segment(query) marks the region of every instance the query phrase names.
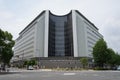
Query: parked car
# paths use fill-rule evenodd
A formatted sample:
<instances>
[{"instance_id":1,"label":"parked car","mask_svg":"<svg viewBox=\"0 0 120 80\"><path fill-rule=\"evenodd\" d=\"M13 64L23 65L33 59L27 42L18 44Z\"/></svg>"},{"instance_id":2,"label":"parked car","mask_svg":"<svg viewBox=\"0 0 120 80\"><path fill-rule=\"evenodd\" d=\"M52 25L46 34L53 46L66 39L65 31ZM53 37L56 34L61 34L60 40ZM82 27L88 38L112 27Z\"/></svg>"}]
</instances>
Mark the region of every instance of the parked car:
<instances>
[{"instance_id":1,"label":"parked car","mask_svg":"<svg viewBox=\"0 0 120 80\"><path fill-rule=\"evenodd\" d=\"M34 69L33 66L28 66L28 70L33 70Z\"/></svg>"},{"instance_id":2,"label":"parked car","mask_svg":"<svg viewBox=\"0 0 120 80\"><path fill-rule=\"evenodd\" d=\"M120 70L120 66L119 67L118 65L117 70Z\"/></svg>"}]
</instances>

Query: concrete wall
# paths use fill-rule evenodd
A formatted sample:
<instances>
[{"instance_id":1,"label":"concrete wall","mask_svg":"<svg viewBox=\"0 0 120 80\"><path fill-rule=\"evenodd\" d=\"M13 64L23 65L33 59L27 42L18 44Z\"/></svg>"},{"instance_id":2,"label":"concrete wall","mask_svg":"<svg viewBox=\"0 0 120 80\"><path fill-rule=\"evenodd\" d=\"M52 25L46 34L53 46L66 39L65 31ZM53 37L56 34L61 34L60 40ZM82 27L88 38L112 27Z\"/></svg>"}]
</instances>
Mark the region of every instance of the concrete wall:
<instances>
[{"instance_id":1,"label":"concrete wall","mask_svg":"<svg viewBox=\"0 0 120 80\"><path fill-rule=\"evenodd\" d=\"M34 23L27 28L26 29L25 31L21 33L19 37L16 39L14 49L14 56L16 57L17 55L17 59L29 58L33 57L34 49L34 43L35 39L34 41L35 37L34 36L36 23Z\"/></svg>"},{"instance_id":2,"label":"concrete wall","mask_svg":"<svg viewBox=\"0 0 120 80\"><path fill-rule=\"evenodd\" d=\"M59 57L58 58L56 57L54 58L40 58L40 68L81 68L82 66L80 62L80 58L76 59L71 57L65 58L64 56L63 58Z\"/></svg>"},{"instance_id":3,"label":"concrete wall","mask_svg":"<svg viewBox=\"0 0 120 80\"><path fill-rule=\"evenodd\" d=\"M45 26L45 15L46 14L42 13L32 21L26 28L22 30L15 42L16 42L14 48L14 60L30 59L31 58L36 57L40 57L38 56L43 57L44 55L44 38L45 28L44 30Z\"/></svg>"},{"instance_id":4,"label":"concrete wall","mask_svg":"<svg viewBox=\"0 0 120 80\"><path fill-rule=\"evenodd\" d=\"M78 52L78 56L82 57L87 56L86 49L86 40L85 29L83 20L81 16L77 13L76 14L76 22L77 36L77 41L78 45L77 43Z\"/></svg>"},{"instance_id":5,"label":"concrete wall","mask_svg":"<svg viewBox=\"0 0 120 80\"><path fill-rule=\"evenodd\" d=\"M44 55L44 41L45 27L45 14L42 14L44 15L40 15L42 16L38 18L40 19L37 20L37 25L35 29L36 29L35 40L35 50L34 54L35 52L35 57L43 57Z\"/></svg>"},{"instance_id":6,"label":"concrete wall","mask_svg":"<svg viewBox=\"0 0 120 80\"><path fill-rule=\"evenodd\" d=\"M95 44L99 39L103 37L98 31L98 29L91 23L78 13L76 11L76 25L77 29L76 27L77 31L77 40L78 46L77 44L78 48L78 57L92 57L92 54L93 48Z\"/></svg>"}]
</instances>

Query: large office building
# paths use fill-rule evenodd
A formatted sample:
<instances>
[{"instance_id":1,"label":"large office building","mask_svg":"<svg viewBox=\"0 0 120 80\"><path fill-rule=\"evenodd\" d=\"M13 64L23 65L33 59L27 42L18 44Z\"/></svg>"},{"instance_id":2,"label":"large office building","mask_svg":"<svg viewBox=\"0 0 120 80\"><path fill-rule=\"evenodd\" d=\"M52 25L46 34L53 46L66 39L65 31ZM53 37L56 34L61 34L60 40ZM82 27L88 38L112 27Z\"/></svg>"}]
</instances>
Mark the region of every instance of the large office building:
<instances>
[{"instance_id":1,"label":"large office building","mask_svg":"<svg viewBox=\"0 0 120 80\"><path fill-rule=\"evenodd\" d=\"M67 64L68 64L74 67L75 63L78 67L79 65L79 60L77 63L77 59L78 61L80 57L85 57L92 58L92 55L93 47L98 40L103 37L98 31L98 28L77 10L71 10L68 14L61 16L53 14L48 10L46 10L41 13L26 27L19 33L19 37L16 39L14 49L14 61L29 59L33 59L34 58L38 60L39 64L40 65L46 67L55 67L59 66L60 67L67 66Z\"/></svg>"}]
</instances>

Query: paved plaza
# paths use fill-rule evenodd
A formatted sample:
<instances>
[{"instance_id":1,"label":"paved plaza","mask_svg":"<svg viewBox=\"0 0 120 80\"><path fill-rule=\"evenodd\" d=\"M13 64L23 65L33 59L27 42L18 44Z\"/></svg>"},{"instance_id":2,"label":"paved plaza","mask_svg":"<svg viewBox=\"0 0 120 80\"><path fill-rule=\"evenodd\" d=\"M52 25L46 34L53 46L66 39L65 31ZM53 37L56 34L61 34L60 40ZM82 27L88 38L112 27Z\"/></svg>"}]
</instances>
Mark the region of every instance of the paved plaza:
<instances>
[{"instance_id":1,"label":"paved plaza","mask_svg":"<svg viewBox=\"0 0 120 80\"><path fill-rule=\"evenodd\" d=\"M8 74L0 74L0 80L120 80L120 71L59 71L43 70L23 70L22 72L22 70L18 72L12 72Z\"/></svg>"}]
</instances>

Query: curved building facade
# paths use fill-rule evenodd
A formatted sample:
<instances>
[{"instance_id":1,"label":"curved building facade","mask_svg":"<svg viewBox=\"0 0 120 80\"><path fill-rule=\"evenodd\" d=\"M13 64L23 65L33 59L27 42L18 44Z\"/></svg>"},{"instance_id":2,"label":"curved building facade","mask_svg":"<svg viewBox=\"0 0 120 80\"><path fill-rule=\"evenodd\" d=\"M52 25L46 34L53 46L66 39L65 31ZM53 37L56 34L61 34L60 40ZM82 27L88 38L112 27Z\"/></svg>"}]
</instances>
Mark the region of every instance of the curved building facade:
<instances>
[{"instance_id":1,"label":"curved building facade","mask_svg":"<svg viewBox=\"0 0 120 80\"><path fill-rule=\"evenodd\" d=\"M45 10L39 15L26 27L20 33L18 38L16 39L14 49L14 56L13 60L15 61L28 59L35 58L39 59L42 63L39 64L44 65L48 65L52 59L52 63L53 62L57 60L63 60L66 64L68 63L64 60L70 60L79 59L79 57L90 57L91 59L92 55L91 54L93 49L92 49L95 44L99 39L103 37L99 32L97 27L92 23L84 16L78 11L76 10L71 10L70 13L67 14L62 16L52 14L49 10Z\"/></svg>"},{"instance_id":2,"label":"curved building facade","mask_svg":"<svg viewBox=\"0 0 120 80\"><path fill-rule=\"evenodd\" d=\"M74 56L73 47L73 36L72 32L73 34L72 29L72 12L70 12L70 13L64 16L58 16L54 15L51 13L49 13L49 36L48 41L49 39L48 46L48 56L53 56L51 57L56 56L62 56L60 57L64 56L62 57L67 56L72 56L72 57Z\"/></svg>"}]
</instances>

